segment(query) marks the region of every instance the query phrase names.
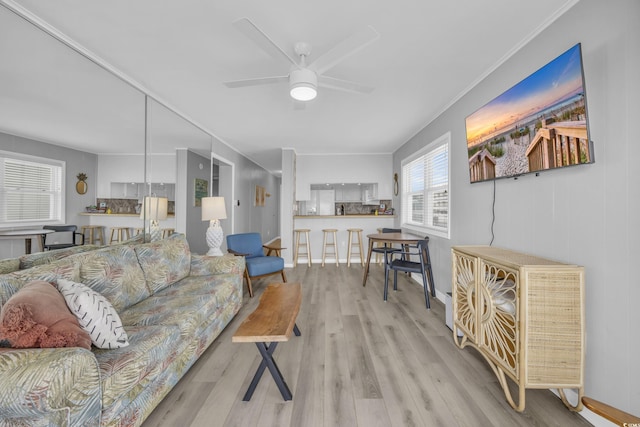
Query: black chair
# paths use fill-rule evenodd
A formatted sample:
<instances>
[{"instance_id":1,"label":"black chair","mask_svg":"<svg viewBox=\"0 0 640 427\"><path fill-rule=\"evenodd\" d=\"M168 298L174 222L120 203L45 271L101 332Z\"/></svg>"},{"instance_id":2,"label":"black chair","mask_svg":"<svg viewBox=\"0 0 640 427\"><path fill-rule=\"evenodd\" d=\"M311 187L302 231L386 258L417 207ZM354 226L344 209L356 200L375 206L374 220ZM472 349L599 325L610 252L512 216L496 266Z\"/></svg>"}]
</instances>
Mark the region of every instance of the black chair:
<instances>
[{"instance_id":1,"label":"black chair","mask_svg":"<svg viewBox=\"0 0 640 427\"><path fill-rule=\"evenodd\" d=\"M394 271L394 290L397 290L397 272L416 273L422 274L426 308L430 310L429 291L430 287L431 293L435 298L435 291L428 247L428 238L418 242L417 246L413 247L405 246L400 252L390 252L389 257L385 263L384 301L387 301L389 274L390 269ZM411 261L411 255L418 256L419 261Z\"/></svg>"},{"instance_id":2,"label":"black chair","mask_svg":"<svg viewBox=\"0 0 640 427\"><path fill-rule=\"evenodd\" d=\"M48 225L43 227L43 229L56 231L55 233L45 234L44 237L43 249L46 251L67 248L75 246L84 245L85 235L82 233L77 232L77 225ZM70 239L64 239L68 242L62 243L56 241L55 243L47 244L47 240L53 240L55 235L57 240L61 235L57 233L71 233ZM80 237L80 243L77 243L77 237Z\"/></svg>"},{"instance_id":3,"label":"black chair","mask_svg":"<svg viewBox=\"0 0 640 427\"><path fill-rule=\"evenodd\" d=\"M389 243L384 243L384 246L380 247L376 247L372 248L372 253L378 253L382 254L386 265L388 254L394 252L400 252L403 250L400 248L393 248ZM401 229L383 228L381 233L401 233L402 231Z\"/></svg>"}]
</instances>

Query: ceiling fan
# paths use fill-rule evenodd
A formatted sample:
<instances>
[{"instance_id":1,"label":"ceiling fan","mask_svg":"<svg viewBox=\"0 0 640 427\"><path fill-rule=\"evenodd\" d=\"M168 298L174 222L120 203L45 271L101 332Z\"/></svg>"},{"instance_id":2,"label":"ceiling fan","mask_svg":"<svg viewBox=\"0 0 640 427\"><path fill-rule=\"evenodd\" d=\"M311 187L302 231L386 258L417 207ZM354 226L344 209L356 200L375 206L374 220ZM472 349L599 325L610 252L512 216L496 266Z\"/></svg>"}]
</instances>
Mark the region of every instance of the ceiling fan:
<instances>
[{"instance_id":1,"label":"ceiling fan","mask_svg":"<svg viewBox=\"0 0 640 427\"><path fill-rule=\"evenodd\" d=\"M306 64L306 58L311 54L311 45L304 42L299 42L294 45L294 50L299 59L297 60L291 57L252 22L247 18L241 18L233 22L235 27L253 41L262 49L271 56L289 66L289 72L285 75L256 78L224 82L225 86L233 88L288 82L290 91L290 96L297 101L310 101L316 97L318 86L338 90L356 93L370 93L373 88L350 81L331 77L324 74L343 60L354 54L378 39L380 35L373 27L369 26L345 39L310 64Z\"/></svg>"}]
</instances>

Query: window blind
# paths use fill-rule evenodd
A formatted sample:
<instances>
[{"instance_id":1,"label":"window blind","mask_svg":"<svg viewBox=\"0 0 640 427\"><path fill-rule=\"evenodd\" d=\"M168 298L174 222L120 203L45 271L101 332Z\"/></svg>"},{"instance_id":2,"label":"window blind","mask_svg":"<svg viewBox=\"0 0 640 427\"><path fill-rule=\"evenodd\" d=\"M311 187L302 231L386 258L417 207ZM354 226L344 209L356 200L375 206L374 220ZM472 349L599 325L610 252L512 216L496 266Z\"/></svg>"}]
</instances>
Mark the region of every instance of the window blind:
<instances>
[{"instance_id":1,"label":"window blind","mask_svg":"<svg viewBox=\"0 0 640 427\"><path fill-rule=\"evenodd\" d=\"M25 160L23 156L0 153L0 204L2 208L0 221L5 225L21 225L27 223L33 223L60 220L62 215L62 187L63 163L46 159L41 162L34 160Z\"/></svg>"},{"instance_id":2,"label":"window blind","mask_svg":"<svg viewBox=\"0 0 640 427\"><path fill-rule=\"evenodd\" d=\"M450 134L446 134L426 147L411 158L402 162L402 227L412 228L449 237L449 162L448 153Z\"/></svg>"}]
</instances>

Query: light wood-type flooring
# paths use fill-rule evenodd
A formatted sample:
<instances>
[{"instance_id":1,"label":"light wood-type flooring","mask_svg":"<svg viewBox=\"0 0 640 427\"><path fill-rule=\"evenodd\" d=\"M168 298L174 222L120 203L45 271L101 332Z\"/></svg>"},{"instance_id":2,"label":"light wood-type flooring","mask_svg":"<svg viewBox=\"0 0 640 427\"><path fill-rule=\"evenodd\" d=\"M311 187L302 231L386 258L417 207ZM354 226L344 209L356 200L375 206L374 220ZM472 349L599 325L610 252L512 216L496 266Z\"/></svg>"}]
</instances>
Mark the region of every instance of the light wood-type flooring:
<instances>
[{"instance_id":1,"label":"light wood-type flooring","mask_svg":"<svg viewBox=\"0 0 640 427\"><path fill-rule=\"evenodd\" d=\"M265 372L251 400L243 403L242 398L261 359L255 344L232 343L231 338L240 323L257 305L260 295L269 281L278 281L278 276L254 281L254 299L245 292L244 306L236 317L145 422L143 427L164 426L261 426L327 427L340 426L381 427L396 426L591 426L580 416L568 410L552 392L547 390L527 390L525 411L517 414L507 403L492 370L475 349L468 347L460 351L454 344L451 331L445 326L445 306L439 301L432 298L432 310L426 311L422 288L401 273L398 292L390 290L388 303L383 301L384 269L372 264L367 286L362 286L363 267L327 264L324 268L315 264L311 267L301 266L286 271L288 280L302 282L303 300L297 322L302 334L278 345L273 355L293 395L292 402L283 400L269 372Z\"/></svg>"}]
</instances>

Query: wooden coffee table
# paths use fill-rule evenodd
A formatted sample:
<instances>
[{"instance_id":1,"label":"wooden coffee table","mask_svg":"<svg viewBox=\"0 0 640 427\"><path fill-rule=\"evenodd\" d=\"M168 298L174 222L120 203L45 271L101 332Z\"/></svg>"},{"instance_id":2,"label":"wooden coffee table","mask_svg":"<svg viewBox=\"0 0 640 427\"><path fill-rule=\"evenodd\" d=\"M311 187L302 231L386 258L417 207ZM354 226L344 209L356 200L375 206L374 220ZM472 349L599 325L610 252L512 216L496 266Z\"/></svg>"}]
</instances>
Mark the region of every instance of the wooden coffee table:
<instances>
[{"instance_id":1,"label":"wooden coffee table","mask_svg":"<svg viewBox=\"0 0 640 427\"><path fill-rule=\"evenodd\" d=\"M287 385L272 356L278 342L288 341L293 331L296 336L302 335L295 322L300 308L302 297L300 283L271 283L264 291L260 299L258 306L239 326L232 338L232 342L254 342L263 358L242 400L249 401L265 369L268 368L285 401L292 399L292 394Z\"/></svg>"}]
</instances>

